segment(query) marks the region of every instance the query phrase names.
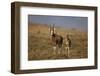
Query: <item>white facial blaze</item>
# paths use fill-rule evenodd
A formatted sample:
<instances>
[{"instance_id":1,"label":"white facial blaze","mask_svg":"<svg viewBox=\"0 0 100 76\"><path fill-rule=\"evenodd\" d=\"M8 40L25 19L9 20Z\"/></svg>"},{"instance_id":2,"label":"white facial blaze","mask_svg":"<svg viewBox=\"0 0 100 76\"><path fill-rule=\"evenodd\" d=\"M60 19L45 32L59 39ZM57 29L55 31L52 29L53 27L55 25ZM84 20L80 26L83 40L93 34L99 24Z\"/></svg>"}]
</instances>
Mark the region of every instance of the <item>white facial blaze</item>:
<instances>
[{"instance_id":1,"label":"white facial blaze","mask_svg":"<svg viewBox=\"0 0 100 76\"><path fill-rule=\"evenodd\" d=\"M53 35L53 33L56 33L56 29L53 25L52 28L50 25L50 34Z\"/></svg>"},{"instance_id":2,"label":"white facial blaze","mask_svg":"<svg viewBox=\"0 0 100 76\"><path fill-rule=\"evenodd\" d=\"M51 35L53 35L53 31L51 29Z\"/></svg>"}]
</instances>

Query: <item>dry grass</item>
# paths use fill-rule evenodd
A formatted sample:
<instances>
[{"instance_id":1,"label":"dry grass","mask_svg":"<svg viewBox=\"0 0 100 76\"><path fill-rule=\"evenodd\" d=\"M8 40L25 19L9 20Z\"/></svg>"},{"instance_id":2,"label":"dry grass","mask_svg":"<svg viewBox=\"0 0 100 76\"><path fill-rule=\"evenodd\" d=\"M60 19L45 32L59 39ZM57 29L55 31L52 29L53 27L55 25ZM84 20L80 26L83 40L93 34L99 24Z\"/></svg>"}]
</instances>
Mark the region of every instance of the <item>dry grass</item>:
<instances>
[{"instance_id":1,"label":"dry grass","mask_svg":"<svg viewBox=\"0 0 100 76\"><path fill-rule=\"evenodd\" d=\"M68 57L67 51L64 49L65 45L63 44L62 50L57 49L55 55L53 50L52 47L51 38L49 28L50 27L46 25L34 24L29 24L28 33L28 60L38 60L53 59L72 59L87 58L87 34L86 32L79 31L75 29L70 29L57 27L57 34L60 34L65 40L66 33L69 33L70 35L70 37L72 41L72 47L70 48L70 52L69 56L71 57ZM60 53L58 52L60 51Z\"/></svg>"}]
</instances>

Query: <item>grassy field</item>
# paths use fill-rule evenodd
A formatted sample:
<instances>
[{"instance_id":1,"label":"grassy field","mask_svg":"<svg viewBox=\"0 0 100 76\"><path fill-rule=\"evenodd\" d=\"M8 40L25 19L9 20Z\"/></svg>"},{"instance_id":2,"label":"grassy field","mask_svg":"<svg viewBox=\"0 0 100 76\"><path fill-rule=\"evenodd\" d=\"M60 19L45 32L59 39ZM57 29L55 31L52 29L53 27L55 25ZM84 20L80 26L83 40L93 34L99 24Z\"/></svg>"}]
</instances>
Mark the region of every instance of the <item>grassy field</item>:
<instances>
[{"instance_id":1,"label":"grassy field","mask_svg":"<svg viewBox=\"0 0 100 76\"><path fill-rule=\"evenodd\" d=\"M28 60L40 60L55 59L76 59L83 58L87 58L88 53L87 48L88 45L87 44L88 39L87 36L87 32L83 32L76 29L71 29L60 27L56 27L57 31L57 34L61 35L64 39L65 40L66 33L69 33L70 34L70 38L72 43L72 45L70 49L70 51L69 58L67 52L64 48L65 46L63 42L63 46L59 54L59 47L56 51L56 53L54 53L52 46L51 36L50 35L49 26L45 24L44 25L40 24L35 24L35 23L33 24L29 24L28 29Z\"/></svg>"}]
</instances>

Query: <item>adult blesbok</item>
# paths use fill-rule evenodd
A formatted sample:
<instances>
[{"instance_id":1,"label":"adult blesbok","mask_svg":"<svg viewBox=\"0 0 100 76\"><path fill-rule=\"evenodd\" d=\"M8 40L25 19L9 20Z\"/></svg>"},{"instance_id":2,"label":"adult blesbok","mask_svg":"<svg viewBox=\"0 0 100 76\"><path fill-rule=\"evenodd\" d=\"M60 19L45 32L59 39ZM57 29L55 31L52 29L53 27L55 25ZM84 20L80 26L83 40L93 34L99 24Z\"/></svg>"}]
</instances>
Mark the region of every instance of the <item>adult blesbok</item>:
<instances>
[{"instance_id":1,"label":"adult blesbok","mask_svg":"<svg viewBox=\"0 0 100 76\"><path fill-rule=\"evenodd\" d=\"M60 50L63 44L63 37L59 35L58 35L56 30L55 25L53 25L51 26L50 24L50 31L52 42L54 53L56 53L57 46ZM60 52L60 51L61 50L57 51Z\"/></svg>"},{"instance_id":2,"label":"adult blesbok","mask_svg":"<svg viewBox=\"0 0 100 76\"><path fill-rule=\"evenodd\" d=\"M65 49L67 50L67 54L68 58L70 55L70 51L71 43L71 39L69 38L69 34L67 34L65 40Z\"/></svg>"}]
</instances>

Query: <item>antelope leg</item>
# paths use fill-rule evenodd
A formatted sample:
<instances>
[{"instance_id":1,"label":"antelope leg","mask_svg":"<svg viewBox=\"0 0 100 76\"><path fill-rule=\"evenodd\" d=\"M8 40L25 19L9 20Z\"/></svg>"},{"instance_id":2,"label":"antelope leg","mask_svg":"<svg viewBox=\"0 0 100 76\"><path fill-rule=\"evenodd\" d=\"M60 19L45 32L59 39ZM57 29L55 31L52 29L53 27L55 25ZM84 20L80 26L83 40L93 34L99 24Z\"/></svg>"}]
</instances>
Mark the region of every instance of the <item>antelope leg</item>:
<instances>
[{"instance_id":1,"label":"antelope leg","mask_svg":"<svg viewBox=\"0 0 100 76\"><path fill-rule=\"evenodd\" d=\"M56 54L56 46L54 46L53 49L53 53Z\"/></svg>"}]
</instances>

